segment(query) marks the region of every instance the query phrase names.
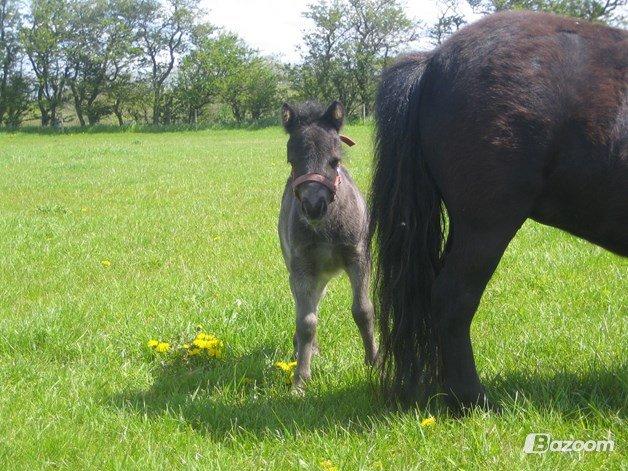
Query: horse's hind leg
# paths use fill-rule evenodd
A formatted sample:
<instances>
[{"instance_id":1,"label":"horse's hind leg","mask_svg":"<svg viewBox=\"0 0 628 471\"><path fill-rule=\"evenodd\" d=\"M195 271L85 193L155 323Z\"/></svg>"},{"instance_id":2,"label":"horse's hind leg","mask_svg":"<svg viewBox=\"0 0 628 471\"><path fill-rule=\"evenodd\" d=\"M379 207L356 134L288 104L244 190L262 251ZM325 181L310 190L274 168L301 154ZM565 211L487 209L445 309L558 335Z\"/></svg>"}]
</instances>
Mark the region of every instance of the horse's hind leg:
<instances>
[{"instance_id":1,"label":"horse's hind leg","mask_svg":"<svg viewBox=\"0 0 628 471\"><path fill-rule=\"evenodd\" d=\"M463 409L475 406L490 407L488 403L475 366L470 337L470 326L484 290L507 246L523 220L497 228L479 231L460 224L455 225L455 236L442 268L432 288L432 308L437 327L438 342L441 359L441 382L446 402L454 409Z\"/></svg>"},{"instance_id":2,"label":"horse's hind leg","mask_svg":"<svg viewBox=\"0 0 628 471\"><path fill-rule=\"evenodd\" d=\"M318 305L328 280L320 277L301 274L297 276L291 272L290 279L290 285L296 305L296 328L295 341L297 353L297 365L293 382L293 391L298 392L303 392L305 383L311 377L311 357L315 349L316 330L318 318Z\"/></svg>"},{"instance_id":3,"label":"horse's hind leg","mask_svg":"<svg viewBox=\"0 0 628 471\"><path fill-rule=\"evenodd\" d=\"M347 272L351 281L353 295L352 314L355 322L360 332L364 346L365 352L365 363L368 365L373 365L377 357L377 348L374 337L374 312L373 305L368 295L369 287L370 263L366 257L362 258L347 265Z\"/></svg>"}]
</instances>

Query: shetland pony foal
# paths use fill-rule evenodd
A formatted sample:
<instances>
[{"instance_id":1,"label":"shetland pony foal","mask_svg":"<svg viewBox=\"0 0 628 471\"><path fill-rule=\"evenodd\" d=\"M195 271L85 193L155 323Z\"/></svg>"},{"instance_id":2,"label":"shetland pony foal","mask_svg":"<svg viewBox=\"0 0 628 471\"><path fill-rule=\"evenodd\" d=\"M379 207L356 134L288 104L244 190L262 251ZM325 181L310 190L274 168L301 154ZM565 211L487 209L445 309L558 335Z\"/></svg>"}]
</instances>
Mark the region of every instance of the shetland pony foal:
<instances>
[{"instance_id":1,"label":"shetland pony foal","mask_svg":"<svg viewBox=\"0 0 628 471\"><path fill-rule=\"evenodd\" d=\"M547 14L512 12L489 16L457 32L431 53L407 57L384 72L377 100L377 152L372 190L372 217L378 254L376 288L380 319L384 385L394 398L409 402L440 390L454 407L487 404L476 368L470 338L470 325L486 285L510 241L528 217L571 233L623 256L628 256L628 34L622 30ZM448 237L444 236L445 208L448 216Z\"/></svg>"},{"instance_id":2,"label":"shetland pony foal","mask_svg":"<svg viewBox=\"0 0 628 471\"><path fill-rule=\"evenodd\" d=\"M317 104L308 102L294 108L284 103L282 116L284 128L289 135L287 152L292 171L283 193L278 230L284 259L290 275L290 286L296 305L296 329L294 343L297 365L293 383L293 392L303 392L305 383L310 377L311 356L317 349L316 343L317 309L328 281L340 270L345 270L350 278L353 294L353 317L360 331L364 345L366 364L373 364L377 354L373 333L373 307L368 296L370 261L368 242L368 215L365 201L346 170L341 164L341 140L353 146L352 140L338 134L344 119L343 106L338 102L332 103L326 111Z\"/></svg>"}]
</instances>

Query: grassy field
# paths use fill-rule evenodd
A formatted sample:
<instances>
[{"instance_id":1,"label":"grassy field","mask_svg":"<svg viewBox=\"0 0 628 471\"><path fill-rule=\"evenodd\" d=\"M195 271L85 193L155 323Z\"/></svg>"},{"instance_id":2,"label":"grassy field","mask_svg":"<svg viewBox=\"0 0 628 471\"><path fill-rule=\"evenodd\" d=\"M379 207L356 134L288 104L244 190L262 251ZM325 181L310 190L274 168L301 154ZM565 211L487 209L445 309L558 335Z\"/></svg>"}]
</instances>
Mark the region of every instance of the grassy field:
<instances>
[{"instance_id":1,"label":"grassy field","mask_svg":"<svg viewBox=\"0 0 628 471\"><path fill-rule=\"evenodd\" d=\"M293 398L274 362L290 359L294 309L275 231L280 197L289 170L285 161L285 135L278 129L155 133L103 133L62 135L0 134L0 459L3 469L154 469L183 468L256 470L261 469L494 469L621 468L626 466L628 262L601 249L553 229L527 222L508 250L488 288L472 328L476 357L484 384L505 409L502 416L477 412L461 420L437 412L434 426L419 426L429 411L395 412L383 406L362 363L361 343L350 314L350 291L346 278L335 279L321 308L319 331L320 356L315 357L312 378L306 398ZM225 342L224 359L186 362L153 353L146 344L154 338L178 344L194 335L198 324ZM615 439L615 452L522 454L526 434L545 431L557 439ZM348 152L346 164L365 191L370 173L370 127L354 126L346 131L360 144Z\"/></svg>"}]
</instances>

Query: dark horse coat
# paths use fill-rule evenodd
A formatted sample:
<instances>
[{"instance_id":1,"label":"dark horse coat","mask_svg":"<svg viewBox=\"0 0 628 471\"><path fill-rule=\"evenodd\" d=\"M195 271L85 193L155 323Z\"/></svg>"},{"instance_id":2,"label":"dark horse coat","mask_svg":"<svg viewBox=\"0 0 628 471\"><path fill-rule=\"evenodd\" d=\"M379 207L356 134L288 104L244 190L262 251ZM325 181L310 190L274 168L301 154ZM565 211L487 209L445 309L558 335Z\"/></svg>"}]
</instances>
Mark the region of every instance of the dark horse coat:
<instances>
[{"instance_id":1,"label":"dark horse coat","mask_svg":"<svg viewBox=\"0 0 628 471\"><path fill-rule=\"evenodd\" d=\"M457 32L434 52L406 57L384 72L377 100L377 144L372 195L372 229L378 253L376 287L382 336L383 382L393 397L408 401L439 391L456 407L487 402L475 368L469 333L471 321L487 283L512 237L528 217L564 230L626 257L628 253L628 100L626 75L628 44L626 31L547 14L511 12L489 16Z\"/></svg>"}]
</instances>

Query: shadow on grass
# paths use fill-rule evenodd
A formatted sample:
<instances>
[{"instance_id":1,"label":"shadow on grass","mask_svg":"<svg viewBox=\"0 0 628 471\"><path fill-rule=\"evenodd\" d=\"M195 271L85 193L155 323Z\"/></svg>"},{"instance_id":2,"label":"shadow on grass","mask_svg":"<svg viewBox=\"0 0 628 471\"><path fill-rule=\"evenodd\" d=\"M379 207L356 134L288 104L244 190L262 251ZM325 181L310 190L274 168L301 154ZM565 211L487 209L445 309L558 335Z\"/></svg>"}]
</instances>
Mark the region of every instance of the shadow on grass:
<instances>
[{"instance_id":1,"label":"shadow on grass","mask_svg":"<svg viewBox=\"0 0 628 471\"><path fill-rule=\"evenodd\" d=\"M486 381L485 385L490 395L502 403L508 409L513 406L514 398L518 396L517 403L529 404L541 410L560 413L565 419L579 419L584 415L593 413L614 414L623 419L627 417L628 397L628 364L624 363L610 369L594 369L581 372L558 371L551 375L541 375L530 372L513 372L503 375L498 375Z\"/></svg>"},{"instance_id":2,"label":"shadow on grass","mask_svg":"<svg viewBox=\"0 0 628 471\"><path fill-rule=\"evenodd\" d=\"M259 436L280 432L290 434L302 430L323 430L340 426L344 429L360 432L370 430L373 418L386 416L391 411L378 398L371 382L365 380L344 389L334 388L326 391L322 385L313 385L305 397L292 396L284 376L274 369L270 360L274 356L275 348L261 348L253 352L240 357L194 365L177 362L163 364L157 372L153 385L147 390L131 391L112 398L113 407L123 411L151 416L161 416L168 413L184 420L197 431L208 434L217 439L228 436L233 433L244 433Z\"/></svg>"},{"instance_id":3,"label":"shadow on grass","mask_svg":"<svg viewBox=\"0 0 628 471\"><path fill-rule=\"evenodd\" d=\"M256 437L272 434L294 434L304 430L327 430L339 427L354 432L368 432L373 426L373 420L383 419L396 413L377 394L371 381L355 381L348 387L328 387L316 381L305 397L292 396L283 376L273 368L271 359L276 357L275 347L261 347L253 352L221 361L201 362L195 365L178 362L165 363L157 369L154 382L148 390L129 391L111 398L112 406L127 413L157 417L166 414L182 419L198 432L209 435L219 440L234 433L250 434ZM566 419L581 420L582 416L596 413L617 415L626 419L628 367L624 364L612 370L591 370L580 373L560 372L551 375L517 372L496 376L486 381L485 385L491 397L504 406L506 412L517 407L532 407L550 413L558 413ZM436 405L435 415L447 414L443 408Z\"/></svg>"}]
</instances>

